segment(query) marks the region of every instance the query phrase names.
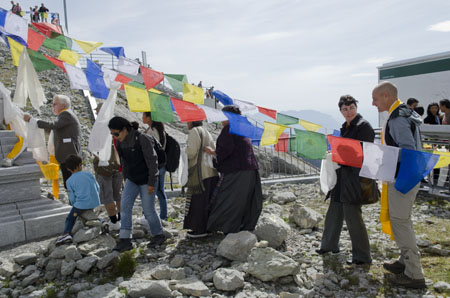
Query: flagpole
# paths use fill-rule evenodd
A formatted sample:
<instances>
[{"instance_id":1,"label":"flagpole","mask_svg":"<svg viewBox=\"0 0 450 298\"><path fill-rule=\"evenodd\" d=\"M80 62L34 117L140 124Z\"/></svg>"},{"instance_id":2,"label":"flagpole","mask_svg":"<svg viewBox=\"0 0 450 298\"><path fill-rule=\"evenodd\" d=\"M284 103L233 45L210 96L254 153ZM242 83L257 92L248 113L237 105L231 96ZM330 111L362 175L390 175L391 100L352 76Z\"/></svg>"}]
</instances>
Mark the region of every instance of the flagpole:
<instances>
[{"instance_id":1,"label":"flagpole","mask_svg":"<svg viewBox=\"0 0 450 298\"><path fill-rule=\"evenodd\" d=\"M64 10L65 22L66 34L68 34L69 33L68 28L68 24L67 11L66 0L63 0Z\"/></svg>"}]
</instances>

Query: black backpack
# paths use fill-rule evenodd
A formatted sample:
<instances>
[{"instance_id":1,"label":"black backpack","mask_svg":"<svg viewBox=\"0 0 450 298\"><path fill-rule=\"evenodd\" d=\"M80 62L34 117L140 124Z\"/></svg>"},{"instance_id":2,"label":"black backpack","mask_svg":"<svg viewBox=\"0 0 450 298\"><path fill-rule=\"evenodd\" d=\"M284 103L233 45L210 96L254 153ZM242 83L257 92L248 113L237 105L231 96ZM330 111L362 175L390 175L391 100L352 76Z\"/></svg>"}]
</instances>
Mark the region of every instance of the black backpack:
<instances>
[{"instance_id":1,"label":"black backpack","mask_svg":"<svg viewBox=\"0 0 450 298\"><path fill-rule=\"evenodd\" d=\"M169 172L170 180L171 184L171 188L173 191L172 178L171 174L177 170L179 166L180 152L180 146L178 142L172 137L166 133L166 142L165 153L167 158L165 166L166 167L166 171Z\"/></svg>"},{"instance_id":2,"label":"black backpack","mask_svg":"<svg viewBox=\"0 0 450 298\"><path fill-rule=\"evenodd\" d=\"M159 141L153 136L149 135L153 140L154 142L154 149L157 155L158 159L158 169L160 169L166 165L167 157L165 151ZM136 131L136 145L137 143L140 148L140 146L139 138L140 132Z\"/></svg>"}]
</instances>

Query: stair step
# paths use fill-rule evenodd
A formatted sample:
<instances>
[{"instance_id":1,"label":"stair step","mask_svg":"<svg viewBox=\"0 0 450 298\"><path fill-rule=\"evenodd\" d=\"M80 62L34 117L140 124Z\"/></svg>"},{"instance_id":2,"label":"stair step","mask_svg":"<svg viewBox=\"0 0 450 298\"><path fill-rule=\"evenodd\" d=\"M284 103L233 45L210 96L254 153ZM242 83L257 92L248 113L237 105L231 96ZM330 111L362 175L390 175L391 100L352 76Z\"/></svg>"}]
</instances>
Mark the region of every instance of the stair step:
<instances>
[{"instance_id":1,"label":"stair step","mask_svg":"<svg viewBox=\"0 0 450 298\"><path fill-rule=\"evenodd\" d=\"M0 130L0 138L7 137L14 137L16 136L14 131L10 130Z\"/></svg>"},{"instance_id":2,"label":"stair step","mask_svg":"<svg viewBox=\"0 0 450 298\"><path fill-rule=\"evenodd\" d=\"M0 137L0 143L2 146L9 145L15 145L18 141L19 139L15 136L11 137Z\"/></svg>"}]
</instances>

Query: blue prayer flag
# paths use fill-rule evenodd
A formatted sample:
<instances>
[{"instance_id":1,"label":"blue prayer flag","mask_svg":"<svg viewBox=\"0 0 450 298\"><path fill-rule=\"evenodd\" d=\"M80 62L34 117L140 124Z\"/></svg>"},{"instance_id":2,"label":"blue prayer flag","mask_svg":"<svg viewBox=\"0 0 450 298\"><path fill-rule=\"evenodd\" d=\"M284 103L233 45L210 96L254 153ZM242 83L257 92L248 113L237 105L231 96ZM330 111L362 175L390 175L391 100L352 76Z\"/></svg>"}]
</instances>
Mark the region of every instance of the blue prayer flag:
<instances>
[{"instance_id":1,"label":"blue prayer flag","mask_svg":"<svg viewBox=\"0 0 450 298\"><path fill-rule=\"evenodd\" d=\"M257 143L258 145L264 130L264 129L253 126L248 120L247 118L240 115L228 112L224 112L225 116L228 118L230 126L230 133L249 138L252 140L252 143Z\"/></svg>"},{"instance_id":2,"label":"blue prayer flag","mask_svg":"<svg viewBox=\"0 0 450 298\"><path fill-rule=\"evenodd\" d=\"M0 27L4 27L7 13L7 11L1 8L0 9Z\"/></svg>"},{"instance_id":3,"label":"blue prayer flag","mask_svg":"<svg viewBox=\"0 0 450 298\"><path fill-rule=\"evenodd\" d=\"M212 91L212 93L222 104L226 106L227 105L232 105L234 102L232 98L231 98L227 95L219 90L216 90Z\"/></svg>"},{"instance_id":4,"label":"blue prayer flag","mask_svg":"<svg viewBox=\"0 0 450 298\"><path fill-rule=\"evenodd\" d=\"M100 50L101 50L112 55L113 55L118 58L122 56L125 57L124 50L124 48L122 47L101 47Z\"/></svg>"},{"instance_id":5,"label":"blue prayer flag","mask_svg":"<svg viewBox=\"0 0 450 298\"><path fill-rule=\"evenodd\" d=\"M103 77L103 73L100 66L91 60L86 58L87 62L87 67L85 72L86 76L93 97L104 99L107 99L109 92L108 88L107 88Z\"/></svg>"},{"instance_id":6,"label":"blue prayer flag","mask_svg":"<svg viewBox=\"0 0 450 298\"><path fill-rule=\"evenodd\" d=\"M340 137L340 131L335 129L334 128L332 135L335 136ZM328 151L331 151L331 146L328 142Z\"/></svg>"},{"instance_id":7,"label":"blue prayer flag","mask_svg":"<svg viewBox=\"0 0 450 298\"><path fill-rule=\"evenodd\" d=\"M413 150L405 149L401 149L400 158L400 167L397 178L396 177L395 187L398 191L405 194L415 187L423 178L429 174L439 159L439 155Z\"/></svg>"}]
</instances>

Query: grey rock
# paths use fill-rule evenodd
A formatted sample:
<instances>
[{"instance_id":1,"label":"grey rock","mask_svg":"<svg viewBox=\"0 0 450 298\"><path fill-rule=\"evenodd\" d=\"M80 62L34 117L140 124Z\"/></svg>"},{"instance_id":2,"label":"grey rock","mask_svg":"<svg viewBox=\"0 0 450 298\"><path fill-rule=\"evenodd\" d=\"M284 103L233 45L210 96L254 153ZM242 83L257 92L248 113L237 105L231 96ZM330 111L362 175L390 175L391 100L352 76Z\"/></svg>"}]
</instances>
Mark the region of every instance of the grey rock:
<instances>
[{"instance_id":1,"label":"grey rock","mask_svg":"<svg viewBox=\"0 0 450 298\"><path fill-rule=\"evenodd\" d=\"M116 243L116 242L113 237L112 237L108 234L103 234L93 239L78 246L79 252L83 255L87 255L91 252L100 249L107 249L111 250L115 247Z\"/></svg>"},{"instance_id":2,"label":"grey rock","mask_svg":"<svg viewBox=\"0 0 450 298\"><path fill-rule=\"evenodd\" d=\"M55 271L60 271L62 262L62 259L49 259L51 260L47 263L46 270L48 271L57 270Z\"/></svg>"},{"instance_id":3,"label":"grey rock","mask_svg":"<svg viewBox=\"0 0 450 298\"><path fill-rule=\"evenodd\" d=\"M82 256L75 245L69 245L65 250L65 259L68 260L78 261L78 260L82 259Z\"/></svg>"},{"instance_id":4,"label":"grey rock","mask_svg":"<svg viewBox=\"0 0 450 298\"><path fill-rule=\"evenodd\" d=\"M120 283L120 287L123 287L127 289L128 295L134 298L145 297L152 297L156 298L171 297L171 291L167 282L165 281L156 281L140 279L130 279L129 281L125 281Z\"/></svg>"},{"instance_id":5,"label":"grey rock","mask_svg":"<svg viewBox=\"0 0 450 298\"><path fill-rule=\"evenodd\" d=\"M72 285L70 288L71 293L77 293L82 291L87 290L90 288L90 284L87 282L83 282L81 283L77 283Z\"/></svg>"},{"instance_id":6,"label":"grey rock","mask_svg":"<svg viewBox=\"0 0 450 298\"><path fill-rule=\"evenodd\" d=\"M433 287L437 292L441 293L445 293L449 294L450 292L450 284L447 283L443 281L439 281L433 285Z\"/></svg>"},{"instance_id":7,"label":"grey rock","mask_svg":"<svg viewBox=\"0 0 450 298\"><path fill-rule=\"evenodd\" d=\"M207 296L211 295L210 291L206 285L201 281L194 278L188 278L190 279L178 280L174 286L174 289L186 295L190 295L198 297L203 296Z\"/></svg>"},{"instance_id":8,"label":"grey rock","mask_svg":"<svg viewBox=\"0 0 450 298\"><path fill-rule=\"evenodd\" d=\"M38 268L34 265L28 265L26 268L16 275L20 278L22 278L30 275L36 271L37 269Z\"/></svg>"},{"instance_id":9,"label":"grey rock","mask_svg":"<svg viewBox=\"0 0 450 298\"><path fill-rule=\"evenodd\" d=\"M231 233L226 236L220 243L217 248L216 253L217 255L222 256L230 260L245 261L247 258L252 248L257 241L257 237L253 234L247 231L242 231L238 233Z\"/></svg>"},{"instance_id":10,"label":"grey rock","mask_svg":"<svg viewBox=\"0 0 450 298\"><path fill-rule=\"evenodd\" d=\"M290 192L278 192L273 195L271 200L276 203L280 204L284 204L295 201L297 197L294 193Z\"/></svg>"},{"instance_id":11,"label":"grey rock","mask_svg":"<svg viewBox=\"0 0 450 298\"><path fill-rule=\"evenodd\" d=\"M184 268L178 268L176 269L172 269L171 272L171 277L169 277L173 280L181 280L186 278L185 273L185 272Z\"/></svg>"},{"instance_id":12,"label":"grey rock","mask_svg":"<svg viewBox=\"0 0 450 298\"><path fill-rule=\"evenodd\" d=\"M68 261L64 260L63 260L61 264L61 275L66 276L71 275L74 271L76 267L76 265L75 261L71 260Z\"/></svg>"},{"instance_id":13,"label":"grey rock","mask_svg":"<svg viewBox=\"0 0 450 298\"><path fill-rule=\"evenodd\" d=\"M281 292L280 294L280 298L300 298L304 296L299 295L301 294L293 293L285 292Z\"/></svg>"},{"instance_id":14,"label":"grey rock","mask_svg":"<svg viewBox=\"0 0 450 298\"><path fill-rule=\"evenodd\" d=\"M103 269L107 267L113 263L120 255L120 253L116 251L114 251L109 254L101 258L97 261L96 267L99 269Z\"/></svg>"},{"instance_id":15,"label":"grey rock","mask_svg":"<svg viewBox=\"0 0 450 298\"><path fill-rule=\"evenodd\" d=\"M65 258L66 249L70 246L67 245L60 245L62 246L57 246L56 248L52 250L49 256L50 258L55 259L61 259Z\"/></svg>"},{"instance_id":16,"label":"grey rock","mask_svg":"<svg viewBox=\"0 0 450 298\"><path fill-rule=\"evenodd\" d=\"M101 228L99 227L92 227L94 228L86 229L81 229L76 233L74 234L73 238L73 242L77 243L86 242L91 240L97 237L101 234Z\"/></svg>"},{"instance_id":17,"label":"grey rock","mask_svg":"<svg viewBox=\"0 0 450 298\"><path fill-rule=\"evenodd\" d=\"M45 276L44 274L44 279L48 281L54 280L57 276L58 272L55 270L51 270L53 271L46 271Z\"/></svg>"},{"instance_id":18,"label":"grey rock","mask_svg":"<svg viewBox=\"0 0 450 298\"><path fill-rule=\"evenodd\" d=\"M182 267L184 264L185 263L184 260L183 256L179 255L175 255L170 262L170 266L176 268Z\"/></svg>"},{"instance_id":19,"label":"grey rock","mask_svg":"<svg viewBox=\"0 0 450 298\"><path fill-rule=\"evenodd\" d=\"M30 285L35 283L39 278L40 277L40 273L39 271L35 271L34 273L29 276L28 276L25 278L23 280L21 284L22 287L26 287Z\"/></svg>"},{"instance_id":20,"label":"grey rock","mask_svg":"<svg viewBox=\"0 0 450 298\"><path fill-rule=\"evenodd\" d=\"M439 244L429 247L425 248L425 250L427 253L441 256L448 256L449 254L449 250L445 249L442 249L441 245Z\"/></svg>"},{"instance_id":21,"label":"grey rock","mask_svg":"<svg viewBox=\"0 0 450 298\"><path fill-rule=\"evenodd\" d=\"M265 281L275 280L280 277L288 275L296 274L298 270L299 266L297 262L292 259L269 247L267 248L256 248L252 249L251 253L248 258L248 267L247 272L260 280Z\"/></svg>"},{"instance_id":22,"label":"grey rock","mask_svg":"<svg viewBox=\"0 0 450 298\"><path fill-rule=\"evenodd\" d=\"M95 265L98 260L98 258L94 256L89 256L77 261L76 262L76 268L81 271L85 273L87 273L91 268L95 266Z\"/></svg>"},{"instance_id":23,"label":"grey rock","mask_svg":"<svg viewBox=\"0 0 450 298\"><path fill-rule=\"evenodd\" d=\"M85 290L78 293L77 298L91 298L95 297L110 298L124 298L126 295L120 292L119 292L118 288L111 284L105 284L96 287L90 290Z\"/></svg>"},{"instance_id":24,"label":"grey rock","mask_svg":"<svg viewBox=\"0 0 450 298\"><path fill-rule=\"evenodd\" d=\"M168 265L159 265L152 270L152 277L158 280L170 279L171 277L171 268L168 267Z\"/></svg>"},{"instance_id":25,"label":"grey rock","mask_svg":"<svg viewBox=\"0 0 450 298\"><path fill-rule=\"evenodd\" d=\"M0 276L2 276L9 279L12 275L20 271L21 269L21 267L17 264L14 262L4 261L0 266Z\"/></svg>"},{"instance_id":26,"label":"grey rock","mask_svg":"<svg viewBox=\"0 0 450 298\"><path fill-rule=\"evenodd\" d=\"M278 217L282 217L283 211L282 207L279 205L274 203L266 205L263 209L262 212L263 213L265 213L280 216Z\"/></svg>"},{"instance_id":27,"label":"grey rock","mask_svg":"<svg viewBox=\"0 0 450 298\"><path fill-rule=\"evenodd\" d=\"M44 256L41 257L37 260L36 265L37 267L43 269L41 268L45 268L50 260L50 258L48 257L42 257Z\"/></svg>"},{"instance_id":28,"label":"grey rock","mask_svg":"<svg viewBox=\"0 0 450 298\"><path fill-rule=\"evenodd\" d=\"M274 248L279 247L287 238L291 229L289 225L282 219L276 215L264 214L260 216L254 232L256 236L257 236L259 240L264 240L268 241L269 245Z\"/></svg>"},{"instance_id":29,"label":"grey rock","mask_svg":"<svg viewBox=\"0 0 450 298\"><path fill-rule=\"evenodd\" d=\"M290 222L295 222L301 229L305 229L317 227L319 222L323 219L322 215L319 213L310 208L304 206L300 204L297 203L291 208L289 218Z\"/></svg>"},{"instance_id":30,"label":"grey rock","mask_svg":"<svg viewBox=\"0 0 450 298\"><path fill-rule=\"evenodd\" d=\"M36 261L38 257L36 253L23 253L14 257L13 259L17 264L25 266L27 265L34 264Z\"/></svg>"},{"instance_id":31,"label":"grey rock","mask_svg":"<svg viewBox=\"0 0 450 298\"><path fill-rule=\"evenodd\" d=\"M214 285L217 289L225 291L234 291L244 286L244 278L243 273L233 269L219 268L213 274L213 279Z\"/></svg>"}]
</instances>

